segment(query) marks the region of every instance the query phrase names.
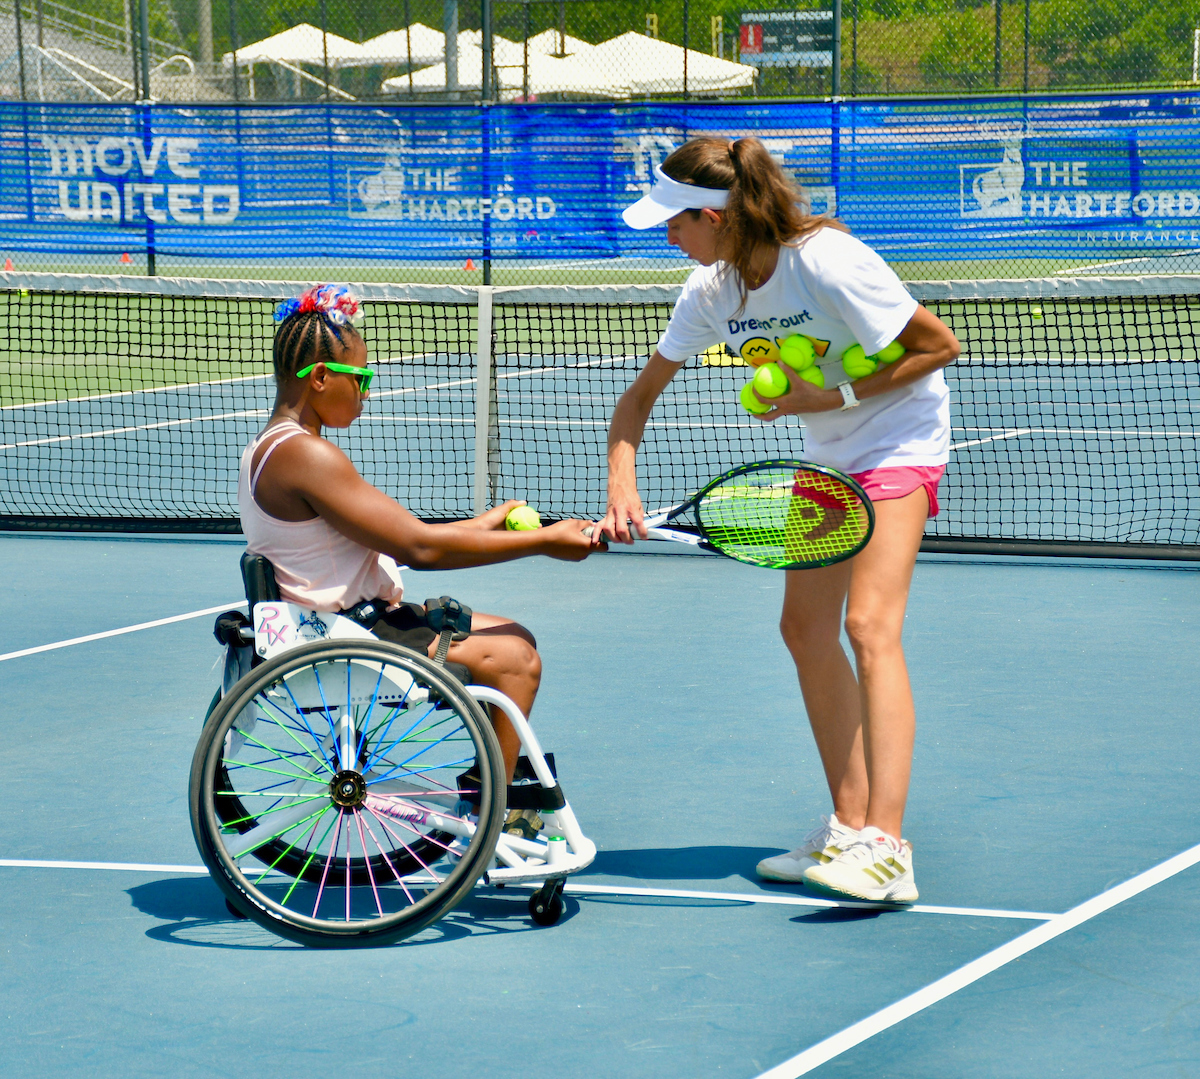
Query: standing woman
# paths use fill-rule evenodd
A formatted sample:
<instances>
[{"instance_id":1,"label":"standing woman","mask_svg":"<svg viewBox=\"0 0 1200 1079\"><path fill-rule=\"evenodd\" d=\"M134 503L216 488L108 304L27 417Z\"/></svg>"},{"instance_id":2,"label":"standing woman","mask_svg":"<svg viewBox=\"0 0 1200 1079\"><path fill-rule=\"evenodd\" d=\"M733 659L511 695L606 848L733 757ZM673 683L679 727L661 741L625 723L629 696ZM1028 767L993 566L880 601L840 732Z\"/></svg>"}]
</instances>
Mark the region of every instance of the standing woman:
<instances>
[{"instance_id":1,"label":"standing woman","mask_svg":"<svg viewBox=\"0 0 1200 1079\"><path fill-rule=\"evenodd\" d=\"M797 331L811 338L831 389L820 389L781 364L792 388L786 395L766 401L765 423L798 414L806 426L804 457L854 475L875 503L876 531L866 548L852 559L826 568L788 572L780 630L797 667L801 690L832 797L833 809L794 851L760 861L757 872L765 879L807 883L832 895L905 903L917 901L911 846L901 835L910 774L916 716L901 641L909 586L926 519L938 512L936 492L949 451L949 394L941 369L957 357L960 346L948 327L916 302L880 257L831 217L809 215L806 199L756 139L698 138L665 159L650 193L623 213L625 223L640 230L666 223L668 242L701 264L688 279L657 350L614 409L609 432L608 512L598 532L627 543L646 534L635 472L635 455L654 402L686 361L719 341L756 363L778 358L779 343ZM842 385L836 360L854 342L871 356L895 339L906 348L902 356L870 376ZM856 662L853 669L839 641L843 611Z\"/></svg>"}]
</instances>

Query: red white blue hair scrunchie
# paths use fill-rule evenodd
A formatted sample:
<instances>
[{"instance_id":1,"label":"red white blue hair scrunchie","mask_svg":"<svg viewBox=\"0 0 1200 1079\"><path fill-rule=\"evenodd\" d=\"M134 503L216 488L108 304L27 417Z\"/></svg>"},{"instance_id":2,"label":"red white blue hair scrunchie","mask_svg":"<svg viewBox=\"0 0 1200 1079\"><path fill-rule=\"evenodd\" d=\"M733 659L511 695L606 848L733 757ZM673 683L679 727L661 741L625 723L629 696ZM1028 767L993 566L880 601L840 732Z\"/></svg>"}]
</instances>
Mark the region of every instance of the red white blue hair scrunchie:
<instances>
[{"instance_id":1,"label":"red white blue hair scrunchie","mask_svg":"<svg viewBox=\"0 0 1200 1079\"><path fill-rule=\"evenodd\" d=\"M274 313L274 321L281 322L299 313L317 312L336 330L353 324L360 313L360 303L346 285L324 284L309 289L296 298L286 300L277 306Z\"/></svg>"}]
</instances>

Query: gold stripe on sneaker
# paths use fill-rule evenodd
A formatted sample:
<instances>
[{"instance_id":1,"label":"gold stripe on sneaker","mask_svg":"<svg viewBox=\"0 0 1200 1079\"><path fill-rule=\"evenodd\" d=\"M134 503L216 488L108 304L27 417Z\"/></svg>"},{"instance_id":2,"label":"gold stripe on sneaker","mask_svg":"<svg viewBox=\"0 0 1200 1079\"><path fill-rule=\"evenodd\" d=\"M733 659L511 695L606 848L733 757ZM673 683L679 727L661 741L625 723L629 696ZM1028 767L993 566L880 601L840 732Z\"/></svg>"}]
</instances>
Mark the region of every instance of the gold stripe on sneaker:
<instances>
[{"instance_id":1,"label":"gold stripe on sneaker","mask_svg":"<svg viewBox=\"0 0 1200 1079\"><path fill-rule=\"evenodd\" d=\"M881 886L885 884L885 880L871 869L864 867L862 871L876 881Z\"/></svg>"},{"instance_id":2,"label":"gold stripe on sneaker","mask_svg":"<svg viewBox=\"0 0 1200 1079\"><path fill-rule=\"evenodd\" d=\"M874 863L874 868L885 876L888 881L895 879L896 874L893 873L888 867L886 863L878 862L878 861Z\"/></svg>"}]
</instances>

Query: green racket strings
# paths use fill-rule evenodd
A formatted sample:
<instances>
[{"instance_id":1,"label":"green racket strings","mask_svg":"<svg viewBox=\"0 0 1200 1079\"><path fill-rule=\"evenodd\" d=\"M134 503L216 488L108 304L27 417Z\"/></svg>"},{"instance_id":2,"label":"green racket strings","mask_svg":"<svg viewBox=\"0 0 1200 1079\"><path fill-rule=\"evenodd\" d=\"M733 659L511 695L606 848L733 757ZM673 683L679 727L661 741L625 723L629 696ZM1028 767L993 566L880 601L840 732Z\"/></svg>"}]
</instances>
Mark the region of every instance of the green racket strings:
<instances>
[{"instance_id":1,"label":"green racket strings","mask_svg":"<svg viewBox=\"0 0 1200 1079\"><path fill-rule=\"evenodd\" d=\"M865 504L851 488L833 476L792 466L766 468L734 477L730 483L714 487L700 500L695 513L709 541L733 559L770 568L818 566L836 563L861 548L871 531L871 517Z\"/></svg>"}]
</instances>

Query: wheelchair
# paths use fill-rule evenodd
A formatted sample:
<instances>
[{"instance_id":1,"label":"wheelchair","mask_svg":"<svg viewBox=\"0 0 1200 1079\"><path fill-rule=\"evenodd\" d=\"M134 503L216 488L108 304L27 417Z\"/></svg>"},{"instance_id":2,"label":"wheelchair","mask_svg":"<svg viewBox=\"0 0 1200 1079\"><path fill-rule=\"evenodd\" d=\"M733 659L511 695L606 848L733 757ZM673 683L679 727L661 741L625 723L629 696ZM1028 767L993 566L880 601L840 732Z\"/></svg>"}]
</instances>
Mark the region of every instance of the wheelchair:
<instances>
[{"instance_id":1,"label":"wheelchair","mask_svg":"<svg viewBox=\"0 0 1200 1079\"><path fill-rule=\"evenodd\" d=\"M231 911L288 940L315 947L358 947L393 943L419 932L453 910L480 881L495 886L539 882L529 901L530 916L539 925L553 925L562 914L564 879L593 862L597 848L583 834L558 782L553 755L543 752L526 718L512 700L488 686L464 685L451 669L412 649L380 640L351 617L310 611L280 599L269 561L246 553L241 565L252 621L235 611L219 616L215 632L226 648L224 680L216 692L194 754L189 789L191 824L199 852ZM501 751L485 707L491 705L508 715L524 747L512 785L507 784ZM501 832L507 809L537 809L546 825L535 839ZM450 639L443 630L441 658Z\"/></svg>"}]
</instances>

